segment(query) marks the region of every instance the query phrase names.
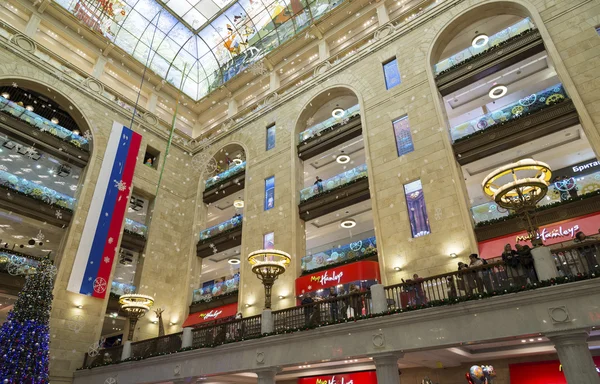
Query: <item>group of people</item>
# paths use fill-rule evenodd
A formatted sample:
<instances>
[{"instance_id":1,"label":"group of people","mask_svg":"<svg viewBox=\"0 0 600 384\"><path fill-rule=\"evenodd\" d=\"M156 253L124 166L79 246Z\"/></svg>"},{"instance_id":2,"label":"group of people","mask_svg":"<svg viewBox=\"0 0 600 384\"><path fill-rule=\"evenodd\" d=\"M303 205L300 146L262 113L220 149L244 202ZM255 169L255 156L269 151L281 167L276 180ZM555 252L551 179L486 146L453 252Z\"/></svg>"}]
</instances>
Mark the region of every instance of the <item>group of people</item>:
<instances>
[{"instance_id":1,"label":"group of people","mask_svg":"<svg viewBox=\"0 0 600 384\"><path fill-rule=\"evenodd\" d=\"M310 305L319 302L323 302L324 306L329 308L324 312L325 316L329 312L329 321L335 321L346 318L352 318L358 315L365 314L367 305L359 294L361 289L355 284L350 284L348 293L342 286L339 291L334 287L330 287L327 296L323 297L308 293L304 294L300 303L303 308L305 321L305 325L318 324L322 322L322 318L321 306Z\"/></svg>"}]
</instances>

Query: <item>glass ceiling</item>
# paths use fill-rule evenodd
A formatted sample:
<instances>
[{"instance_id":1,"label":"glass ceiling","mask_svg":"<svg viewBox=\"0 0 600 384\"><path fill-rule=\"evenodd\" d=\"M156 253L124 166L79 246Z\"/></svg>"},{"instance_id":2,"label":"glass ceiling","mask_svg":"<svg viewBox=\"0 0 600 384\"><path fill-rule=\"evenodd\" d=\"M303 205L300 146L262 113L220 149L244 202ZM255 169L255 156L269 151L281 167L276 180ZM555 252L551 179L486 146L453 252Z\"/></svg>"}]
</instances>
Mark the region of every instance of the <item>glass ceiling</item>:
<instances>
[{"instance_id":1,"label":"glass ceiling","mask_svg":"<svg viewBox=\"0 0 600 384\"><path fill-rule=\"evenodd\" d=\"M277 47L299 33L344 0L240 0L232 2L228 0L166 0L162 2L154 0L55 0L91 29L102 34L139 61L145 64L150 54L149 68L178 88L184 78L182 92L197 101L214 90Z\"/></svg>"}]
</instances>

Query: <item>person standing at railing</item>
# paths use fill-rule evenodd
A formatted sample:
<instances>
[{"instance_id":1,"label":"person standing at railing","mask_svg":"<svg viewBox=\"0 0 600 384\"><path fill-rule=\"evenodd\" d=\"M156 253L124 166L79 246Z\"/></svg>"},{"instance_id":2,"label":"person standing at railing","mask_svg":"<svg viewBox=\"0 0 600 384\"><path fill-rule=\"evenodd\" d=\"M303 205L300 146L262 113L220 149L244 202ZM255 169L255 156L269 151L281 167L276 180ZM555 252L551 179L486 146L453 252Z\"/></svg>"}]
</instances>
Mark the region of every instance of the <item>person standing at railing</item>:
<instances>
[{"instance_id":1,"label":"person standing at railing","mask_svg":"<svg viewBox=\"0 0 600 384\"><path fill-rule=\"evenodd\" d=\"M459 289L464 291L466 294L471 295L472 293L472 289L474 285L474 280L470 273L464 273L459 275L457 283ZM468 271L469 267L466 263L462 262L458 262L458 272L464 271Z\"/></svg>"},{"instance_id":2,"label":"person standing at railing","mask_svg":"<svg viewBox=\"0 0 600 384\"><path fill-rule=\"evenodd\" d=\"M507 266L508 270L508 275L510 284L516 286L523 286L523 280L524 272L519 255L515 250L513 250L510 244L506 244L504 248L504 252L502 254L502 259Z\"/></svg>"},{"instance_id":3,"label":"person standing at railing","mask_svg":"<svg viewBox=\"0 0 600 384\"><path fill-rule=\"evenodd\" d=\"M483 276L483 272L484 271L480 270L478 271L473 273L473 278L475 282L475 284L478 290L478 293L483 293L484 291ZM477 254L471 254L469 257L470 262L469 264L469 268L481 267L484 265L483 260L479 258Z\"/></svg>"},{"instance_id":4,"label":"person standing at railing","mask_svg":"<svg viewBox=\"0 0 600 384\"><path fill-rule=\"evenodd\" d=\"M588 273L594 270L599 268L599 264L595 252L595 247L590 245L587 246L583 244L583 246L579 248L579 252L584 258L587 265ZM590 240L588 238L583 232L580 231L575 234L575 243L583 243Z\"/></svg>"},{"instance_id":5,"label":"person standing at railing","mask_svg":"<svg viewBox=\"0 0 600 384\"><path fill-rule=\"evenodd\" d=\"M303 307L304 314L305 320L305 325L308 326L310 322L310 319L314 309L312 305L315 302L309 293L305 293L303 299L301 300L301 304Z\"/></svg>"},{"instance_id":6,"label":"person standing at railing","mask_svg":"<svg viewBox=\"0 0 600 384\"><path fill-rule=\"evenodd\" d=\"M416 305L420 305L428 303L427 302L427 298L424 291L423 283L424 279L420 277L415 273L413 276L412 283L413 281L416 295Z\"/></svg>"},{"instance_id":7,"label":"person standing at railing","mask_svg":"<svg viewBox=\"0 0 600 384\"><path fill-rule=\"evenodd\" d=\"M527 245L522 245L518 243L515 246L520 262L525 271L526 276L531 284L538 282L537 274L534 267L533 257L531 253L531 248Z\"/></svg>"},{"instance_id":8,"label":"person standing at railing","mask_svg":"<svg viewBox=\"0 0 600 384\"><path fill-rule=\"evenodd\" d=\"M329 307L332 321L337 321L338 317L338 306L337 297L338 295L335 287L330 287L329 292L328 298L329 300Z\"/></svg>"},{"instance_id":9,"label":"person standing at railing","mask_svg":"<svg viewBox=\"0 0 600 384\"><path fill-rule=\"evenodd\" d=\"M318 176L316 176L316 182L315 180L314 184L317 188L318 193L322 193L323 191L323 183L322 185L323 180Z\"/></svg>"}]
</instances>

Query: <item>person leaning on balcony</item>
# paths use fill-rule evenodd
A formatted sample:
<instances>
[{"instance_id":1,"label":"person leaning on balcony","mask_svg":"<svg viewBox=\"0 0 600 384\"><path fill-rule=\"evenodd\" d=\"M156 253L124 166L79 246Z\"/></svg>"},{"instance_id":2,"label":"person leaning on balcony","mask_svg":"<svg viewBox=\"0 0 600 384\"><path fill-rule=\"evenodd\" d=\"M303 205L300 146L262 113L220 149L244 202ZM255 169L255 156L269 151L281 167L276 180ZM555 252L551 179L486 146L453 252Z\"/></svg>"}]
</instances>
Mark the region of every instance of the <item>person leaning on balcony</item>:
<instances>
[{"instance_id":1,"label":"person leaning on balcony","mask_svg":"<svg viewBox=\"0 0 600 384\"><path fill-rule=\"evenodd\" d=\"M509 280L511 283L511 285L521 286L523 284L522 280L524 275L523 269L519 255L515 250L513 250L510 244L506 244L504 248L504 252L502 254L502 259L505 263L507 267Z\"/></svg>"},{"instance_id":2,"label":"person leaning on balcony","mask_svg":"<svg viewBox=\"0 0 600 384\"><path fill-rule=\"evenodd\" d=\"M579 252L584 258L587 265L588 271L589 272L599 267L597 259L595 253L595 248L592 244L587 246L583 246L579 248ZM589 240L587 236L582 232L580 231L575 234L575 243L584 243Z\"/></svg>"},{"instance_id":3,"label":"person leaning on balcony","mask_svg":"<svg viewBox=\"0 0 600 384\"><path fill-rule=\"evenodd\" d=\"M537 275L534 266L533 257L531 253L531 248L527 245L522 245L518 243L515 246L520 262L525 271L525 276L529 279L529 283L534 283L538 281Z\"/></svg>"},{"instance_id":4,"label":"person leaning on balcony","mask_svg":"<svg viewBox=\"0 0 600 384\"><path fill-rule=\"evenodd\" d=\"M458 278L461 279L457 281L458 289L462 290L468 294L468 295L472 294L472 289L474 285L474 279L470 273L461 273ZM465 271L469 269L469 267L466 263L462 262L458 262L458 271Z\"/></svg>"},{"instance_id":5,"label":"person leaning on balcony","mask_svg":"<svg viewBox=\"0 0 600 384\"><path fill-rule=\"evenodd\" d=\"M424 292L423 283L424 279L420 277L415 273L413 276L412 283L413 281L415 289L416 297L416 305L420 305L425 304L427 303L427 299L425 294Z\"/></svg>"},{"instance_id":6,"label":"person leaning on balcony","mask_svg":"<svg viewBox=\"0 0 600 384\"><path fill-rule=\"evenodd\" d=\"M311 316L314 308L311 304L315 302L309 293L305 293L302 300L301 299L301 304L303 307L304 314L305 320L305 325L307 326L309 325Z\"/></svg>"},{"instance_id":7,"label":"person leaning on balcony","mask_svg":"<svg viewBox=\"0 0 600 384\"><path fill-rule=\"evenodd\" d=\"M329 307L331 316L331 320L336 321L337 321L338 317L338 306L337 297L338 295L335 287L330 287L329 290L328 301L329 299Z\"/></svg>"},{"instance_id":8,"label":"person leaning on balcony","mask_svg":"<svg viewBox=\"0 0 600 384\"><path fill-rule=\"evenodd\" d=\"M479 293L484 293L483 275L483 271L480 269L472 275ZM470 261L469 268L480 267L484 265L483 260L479 258L477 254L472 254L468 256Z\"/></svg>"},{"instance_id":9,"label":"person leaning on balcony","mask_svg":"<svg viewBox=\"0 0 600 384\"><path fill-rule=\"evenodd\" d=\"M313 184L317 186L317 189L318 193L322 193L323 191L323 183L322 185L323 180L318 176L316 176L316 180Z\"/></svg>"}]
</instances>

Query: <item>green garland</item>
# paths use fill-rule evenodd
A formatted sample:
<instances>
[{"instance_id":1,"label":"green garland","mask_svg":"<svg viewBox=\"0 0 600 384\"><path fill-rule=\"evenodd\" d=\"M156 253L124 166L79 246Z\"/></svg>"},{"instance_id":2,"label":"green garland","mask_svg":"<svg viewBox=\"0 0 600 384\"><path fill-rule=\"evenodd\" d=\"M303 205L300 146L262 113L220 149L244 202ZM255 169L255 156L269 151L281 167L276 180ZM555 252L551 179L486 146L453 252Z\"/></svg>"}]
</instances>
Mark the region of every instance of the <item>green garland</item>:
<instances>
[{"instance_id":1,"label":"green garland","mask_svg":"<svg viewBox=\"0 0 600 384\"><path fill-rule=\"evenodd\" d=\"M377 256L377 250L369 252L357 257L356 257L335 263L329 264L324 266L309 270L303 271L300 276L303 276L311 274L332 268L353 263L373 256Z\"/></svg>"},{"instance_id":2,"label":"green garland","mask_svg":"<svg viewBox=\"0 0 600 384\"><path fill-rule=\"evenodd\" d=\"M218 182L216 182L209 187L207 188L205 188L204 192L210 191L211 188L217 187L224 182L229 180L235 177L235 176L239 176L239 175L243 170L245 173L245 167L239 169L239 171L232 174L231 174L225 178L220 178Z\"/></svg>"},{"instance_id":3,"label":"green garland","mask_svg":"<svg viewBox=\"0 0 600 384\"><path fill-rule=\"evenodd\" d=\"M317 198L321 197L339 190L353 184L368 178L369 177L365 175L357 178L351 181L344 184L338 186L332 189L328 190L322 192L312 196L305 200L301 201L301 204L303 204L313 200Z\"/></svg>"},{"instance_id":4,"label":"green garland","mask_svg":"<svg viewBox=\"0 0 600 384\"><path fill-rule=\"evenodd\" d=\"M47 203L43 200L36 197L11 188L3 184L0 184L0 189L3 189L11 193L13 193L33 199L47 204L53 208L63 210L70 213L73 213L73 210L67 207L63 206L53 203Z\"/></svg>"},{"instance_id":5,"label":"green garland","mask_svg":"<svg viewBox=\"0 0 600 384\"><path fill-rule=\"evenodd\" d=\"M191 304L192 306L197 304L204 303L209 303L214 301L223 299L234 296L237 296L239 292L240 291L236 289L235 291L232 291L222 295L215 296L211 299L207 301L203 300L193 301Z\"/></svg>"},{"instance_id":6,"label":"green garland","mask_svg":"<svg viewBox=\"0 0 600 384\"><path fill-rule=\"evenodd\" d=\"M477 136L497 130L507 124L510 124L523 118L542 111L552 106L571 100L570 98L566 98L562 99L559 99L553 102L548 103L543 107L539 109L522 114L502 122L493 124L483 129L461 137L453 141L453 145L470 139Z\"/></svg>"},{"instance_id":7,"label":"green garland","mask_svg":"<svg viewBox=\"0 0 600 384\"><path fill-rule=\"evenodd\" d=\"M574 202L580 201L600 195L600 190L596 190L579 196L575 198L571 198L565 201L559 201L549 204L537 207L533 212L539 212L564 205L568 205ZM475 227L478 228L487 226L503 222L519 217L519 215L514 213L509 214L509 215L494 219L483 221L476 223Z\"/></svg>"},{"instance_id":8,"label":"green garland","mask_svg":"<svg viewBox=\"0 0 600 384\"><path fill-rule=\"evenodd\" d=\"M162 352L153 354L143 357L133 357L123 360L92 365L93 366L77 368L77 370L89 369L132 361L139 361L147 358L166 355L204 348L214 348L221 345L262 338L277 335L287 334L320 328L326 326L375 318L419 310L430 308L446 306L493 297L533 290L540 288L564 284L574 281L582 281L597 278L599 271L596 270L590 274L579 274L575 276L559 277L530 284L523 285L519 287L512 287L505 289L496 290L489 293L474 294L448 299L431 301L426 304L416 305L411 305L401 308L375 314L361 315L353 318L341 319L329 322L323 322L319 324L286 329L273 332L254 335L254 336L231 339L220 343L212 343L202 344L198 346L183 348L170 352Z\"/></svg>"},{"instance_id":9,"label":"green garland","mask_svg":"<svg viewBox=\"0 0 600 384\"><path fill-rule=\"evenodd\" d=\"M436 74L436 79L443 75L471 62L472 61L497 49L529 33L535 29L529 29L525 31L493 46L452 66L442 71L437 75Z\"/></svg>"},{"instance_id":10,"label":"green garland","mask_svg":"<svg viewBox=\"0 0 600 384\"><path fill-rule=\"evenodd\" d=\"M211 243L213 239L219 236L232 232L237 229L242 227L243 223L241 222L240 224L230 228L224 231L218 233L210 237L203 240L199 240L199 244L203 245L207 243Z\"/></svg>"}]
</instances>

